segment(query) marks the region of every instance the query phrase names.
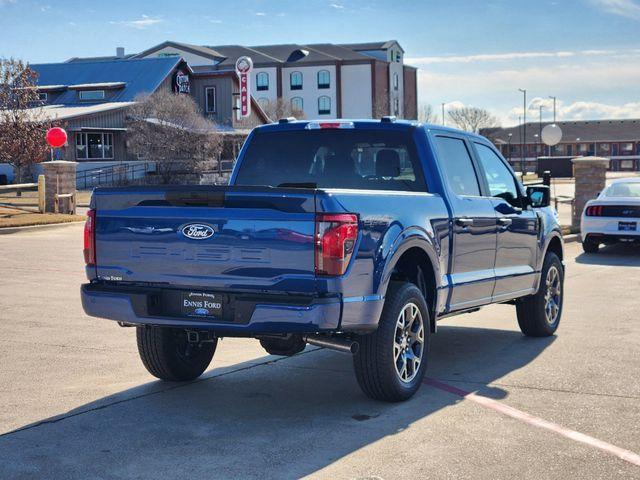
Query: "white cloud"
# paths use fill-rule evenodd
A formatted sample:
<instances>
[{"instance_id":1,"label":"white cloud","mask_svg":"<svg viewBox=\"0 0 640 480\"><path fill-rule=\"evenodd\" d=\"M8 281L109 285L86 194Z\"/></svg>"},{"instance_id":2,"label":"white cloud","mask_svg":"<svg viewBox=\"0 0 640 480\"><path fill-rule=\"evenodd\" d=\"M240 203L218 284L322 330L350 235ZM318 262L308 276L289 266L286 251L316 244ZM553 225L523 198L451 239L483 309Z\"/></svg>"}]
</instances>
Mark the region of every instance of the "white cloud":
<instances>
[{"instance_id":1,"label":"white cloud","mask_svg":"<svg viewBox=\"0 0 640 480\"><path fill-rule=\"evenodd\" d=\"M563 104L558 117L563 119L582 118L619 118L640 117L636 102L638 81L640 77L640 53L628 53L630 61L620 62L616 55L609 57L576 57L559 65L545 65L543 61L520 69L512 64L508 68L480 69L460 64L453 71L449 66L446 71L439 70L437 65L418 70L419 99L438 107L441 102L454 99L488 109L505 124L514 124L522 111L522 94L516 89L527 88L530 99L529 106L531 118L538 119L538 105L544 105L544 118L548 120L551 116L552 102L546 95L554 95L571 103Z\"/></svg>"},{"instance_id":2,"label":"white cloud","mask_svg":"<svg viewBox=\"0 0 640 480\"><path fill-rule=\"evenodd\" d=\"M258 16L265 16L268 15L264 12L256 12L255 15Z\"/></svg>"},{"instance_id":3,"label":"white cloud","mask_svg":"<svg viewBox=\"0 0 640 480\"><path fill-rule=\"evenodd\" d=\"M592 49L575 52L571 51L542 52L510 52L490 54L457 55L439 56L408 57L405 59L406 63L414 65L449 64L465 64L479 62L501 62L523 60L554 59L564 59L579 56L605 56L620 53L614 50Z\"/></svg>"},{"instance_id":4,"label":"white cloud","mask_svg":"<svg viewBox=\"0 0 640 480\"><path fill-rule=\"evenodd\" d=\"M344 9L344 6L340 4L336 3L330 3L329 6L335 9L341 10Z\"/></svg>"},{"instance_id":5,"label":"white cloud","mask_svg":"<svg viewBox=\"0 0 640 480\"><path fill-rule=\"evenodd\" d=\"M601 8L606 12L635 20L640 20L640 4L634 0L590 0L591 3Z\"/></svg>"},{"instance_id":6,"label":"white cloud","mask_svg":"<svg viewBox=\"0 0 640 480\"><path fill-rule=\"evenodd\" d=\"M41 12L46 12L50 10L51 10L51 6L49 5L44 5L40 7Z\"/></svg>"},{"instance_id":7,"label":"white cloud","mask_svg":"<svg viewBox=\"0 0 640 480\"><path fill-rule=\"evenodd\" d=\"M146 29L151 26L164 22L164 20L158 17L151 17L143 14L140 19L135 20L121 21L110 21L109 23L113 25L121 25L141 30Z\"/></svg>"},{"instance_id":8,"label":"white cloud","mask_svg":"<svg viewBox=\"0 0 640 480\"><path fill-rule=\"evenodd\" d=\"M16 2L16 0L0 0L0 7L11 4L15 4Z\"/></svg>"},{"instance_id":9,"label":"white cloud","mask_svg":"<svg viewBox=\"0 0 640 480\"><path fill-rule=\"evenodd\" d=\"M614 104L590 101L576 101L568 103L558 100L556 106L556 117L558 121L569 120L612 119L635 118L640 118L640 102L631 102L620 104ZM553 99L538 98L533 99L529 104L527 114L528 121L536 121L539 117L539 106L543 105L544 121L548 121L553 110ZM516 122L522 114L522 108L513 107L508 114L508 119L512 122Z\"/></svg>"},{"instance_id":10,"label":"white cloud","mask_svg":"<svg viewBox=\"0 0 640 480\"><path fill-rule=\"evenodd\" d=\"M223 23L222 20L216 19L210 19L209 22L213 24L221 24Z\"/></svg>"}]
</instances>

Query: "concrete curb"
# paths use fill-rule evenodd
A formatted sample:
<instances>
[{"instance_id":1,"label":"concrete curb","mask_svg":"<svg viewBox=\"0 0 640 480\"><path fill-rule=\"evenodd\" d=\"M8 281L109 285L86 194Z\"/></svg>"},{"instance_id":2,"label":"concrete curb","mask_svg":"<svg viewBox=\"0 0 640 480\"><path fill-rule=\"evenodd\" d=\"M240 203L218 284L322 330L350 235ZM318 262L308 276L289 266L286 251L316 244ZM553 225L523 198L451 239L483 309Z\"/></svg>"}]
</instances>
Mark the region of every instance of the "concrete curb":
<instances>
[{"instance_id":1,"label":"concrete curb","mask_svg":"<svg viewBox=\"0 0 640 480\"><path fill-rule=\"evenodd\" d=\"M0 235L6 234L10 234L22 232L34 231L50 229L73 225L77 225L84 224L84 221L75 221L71 222L67 222L57 223L38 225L25 226L13 227L8 227L0 228Z\"/></svg>"},{"instance_id":2,"label":"concrete curb","mask_svg":"<svg viewBox=\"0 0 640 480\"><path fill-rule=\"evenodd\" d=\"M569 235L564 235L563 238L565 244L567 243L580 242L580 235L578 234L567 234Z\"/></svg>"}]
</instances>

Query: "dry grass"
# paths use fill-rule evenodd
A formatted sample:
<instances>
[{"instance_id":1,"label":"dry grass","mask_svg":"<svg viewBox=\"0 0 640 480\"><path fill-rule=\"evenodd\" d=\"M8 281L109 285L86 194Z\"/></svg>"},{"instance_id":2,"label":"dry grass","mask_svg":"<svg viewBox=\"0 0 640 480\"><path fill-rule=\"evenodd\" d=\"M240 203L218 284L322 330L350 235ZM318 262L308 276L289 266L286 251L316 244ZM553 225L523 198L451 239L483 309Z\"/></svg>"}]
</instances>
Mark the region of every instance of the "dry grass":
<instances>
[{"instance_id":1,"label":"dry grass","mask_svg":"<svg viewBox=\"0 0 640 480\"><path fill-rule=\"evenodd\" d=\"M44 214L28 212L27 211L8 208L4 207L0 207L0 228L50 224L71 222L84 220L85 216L76 215L56 214L50 213Z\"/></svg>"},{"instance_id":2,"label":"dry grass","mask_svg":"<svg viewBox=\"0 0 640 480\"><path fill-rule=\"evenodd\" d=\"M38 208L38 193L35 191L28 191L22 192L22 196L18 197L15 192L7 193L2 193L0 190L0 203L6 203L19 206L24 206ZM76 199L77 205L88 205L91 197L91 191L78 191L76 194Z\"/></svg>"}]
</instances>

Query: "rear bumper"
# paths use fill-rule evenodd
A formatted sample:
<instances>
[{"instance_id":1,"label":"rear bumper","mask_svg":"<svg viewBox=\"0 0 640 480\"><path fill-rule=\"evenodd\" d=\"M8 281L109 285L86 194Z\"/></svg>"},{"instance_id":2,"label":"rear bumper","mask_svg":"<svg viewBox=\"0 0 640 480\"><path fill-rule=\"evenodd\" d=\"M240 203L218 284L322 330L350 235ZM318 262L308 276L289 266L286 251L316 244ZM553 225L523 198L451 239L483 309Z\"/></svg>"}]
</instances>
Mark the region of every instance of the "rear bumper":
<instances>
[{"instance_id":1,"label":"rear bumper","mask_svg":"<svg viewBox=\"0 0 640 480\"><path fill-rule=\"evenodd\" d=\"M581 235L583 239L592 235L594 239L599 236L602 242L609 241L613 241L621 239L640 239L640 219L627 217L596 217L583 215L581 221ZM636 223L636 230L620 230L620 223Z\"/></svg>"},{"instance_id":2,"label":"rear bumper","mask_svg":"<svg viewBox=\"0 0 640 480\"><path fill-rule=\"evenodd\" d=\"M135 325L147 325L168 326L191 329L209 330L229 335L248 336L263 334L292 333L309 333L338 330L343 312L343 301L338 297L316 298L293 297L286 295L265 295L227 294L226 312L224 321L207 318L172 316L166 316L155 312L150 299L161 294L162 288L125 287L96 284L84 284L81 288L82 305L87 315ZM352 315L357 312L363 314L357 302L351 302L347 309L348 324L344 330L371 330L377 327L377 316L374 323L369 315ZM363 301L364 310L369 313L373 305ZM381 309L382 301L374 302ZM357 321L358 317L363 319L361 324Z\"/></svg>"}]
</instances>

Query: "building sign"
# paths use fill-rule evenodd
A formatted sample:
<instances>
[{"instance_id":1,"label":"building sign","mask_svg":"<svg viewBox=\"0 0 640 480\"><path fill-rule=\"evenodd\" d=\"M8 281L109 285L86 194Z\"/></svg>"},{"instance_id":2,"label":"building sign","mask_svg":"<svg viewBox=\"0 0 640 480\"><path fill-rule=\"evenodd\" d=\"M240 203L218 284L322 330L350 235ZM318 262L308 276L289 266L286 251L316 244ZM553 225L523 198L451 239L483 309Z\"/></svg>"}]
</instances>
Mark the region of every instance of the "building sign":
<instances>
[{"instance_id":1,"label":"building sign","mask_svg":"<svg viewBox=\"0 0 640 480\"><path fill-rule=\"evenodd\" d=\"M240 91L239 95L240 99L239 111L240 117L248 117L251 113L250 75L249 74L253 66L251 58L247 56L238 57L236 64L236 71L239 77Z\"/></svg>"},{"instance_id":2,"label":"building sign","mask_svg":"<svg viewBox=\"0 0 640 480\"><path fill-rule=\"evenodd\" d=\"M177 70L174 77L173 82L173 89L174 93L181 94L179 93L190 94L190 82L189 77L187 73L180 70Z\"/></svg>"}]
</instances>

